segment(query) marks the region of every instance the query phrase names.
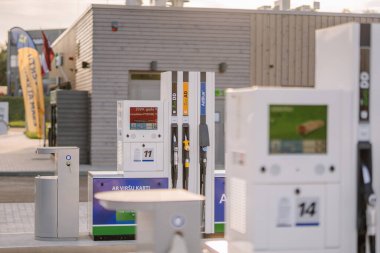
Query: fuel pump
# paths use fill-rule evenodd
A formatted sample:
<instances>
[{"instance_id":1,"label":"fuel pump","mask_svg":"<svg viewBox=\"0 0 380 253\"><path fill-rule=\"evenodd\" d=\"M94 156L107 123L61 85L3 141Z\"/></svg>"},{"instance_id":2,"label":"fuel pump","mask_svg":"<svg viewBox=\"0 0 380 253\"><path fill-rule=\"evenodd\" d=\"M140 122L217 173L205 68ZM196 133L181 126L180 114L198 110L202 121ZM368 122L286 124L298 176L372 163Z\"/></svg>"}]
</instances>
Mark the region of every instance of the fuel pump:
<instances>
[{"instance_id":1,"label":"fuel pump","mask_svg":"<svg viewBox=\"0 0 380 253\"><path fill-rule=\"evenodd\" d=\"M206 73L202 72L201 74L200 95L200 113L199 136L199 154L200 160L199 158L200 168L200 193L204 196L206 193L205 188L206 180L207 158L207 149L210 144L208 127L206 123L206 106L207 102L206 93Z\"/></svg>"},{"instance_id":2,"label":"fuel pump","mask_svg":"<svg viewBox=\"0 0 380 253\"><path fill-rule=\"evenodd\" d=\"M319 30L316 33L316 54L318 55L316 63L316 89L327 89L336 88L353 92L351 110L354 114L350 123L353 127L352 140L352 154L351 163L356 166L349 171L355 171L352 183L352 187L346 195L356 204L355 213L350 214L355 218L356 223L353 232L354 236L347 237L347 243L354 249L355 253L380 253L379 239L375 232L379 230L379 225L377 221L379 217L379 204L376 200L376 189L379 189L380 163L378 156L372 154L379 152L380 144L380 136L378 132L380 125L380 100L380 88L379 83L380 77L376 70L380 64L380 49L379 45L380 37L380 26L376 24L365 24L351 23Z\"/></svg>"},{"instance_id":3,"label":"fuel pump","mask_svg":"<svg viewBox=\"0 0 380 253\"><path fill-rule=\"evenodd\" d=\"M354 227L354 217L347 215L347 209L351 210L355 209L355 202L342 195L352 188L349 181L352 176L347 173L351 162L345 158L351 156L351 147L345 143L352 132L352 128L349 123L353 115L350 109L350 93L345 91L286 88L269 88L255 87L227 91L226 118L226 152L227 197L227 224L226 237L228 241L229 252L259 252L314 253L355 253L345 243L346 237L354 236L354 230L348 231L345 226ZM339 233L345 233L344 237Z\"/></svg>"},{"instance_id":4,"label":"fuel pump","mask_svg":"<svg viewBox=\"0 0 380 253\"><path fill-rule=\"evenodd\" d=\"M215 80L214 73L206 72L202 74L202 86L201 84L201 72L189 72L176 71L161 73L160 90L160 100L125 100L117 102L117 171L89 172L89 215L90 233L95 240L124 239L133 239L135 234L135 216L133 212L105 210L94 197L94 194L104 191L133 190L176 188L183 188L195 193L202 193L205 197L203 227L203 232L210 234L214 232L214 192L215 136Z\"/></svg>"},{"instance_id":5,"label":"fuel pump","mask_svg":"<svg viewBox=\"0 0 380 253\"><path fill-rule=\"evenodd\" d=\"M172 86L171 107L171 116L173 120L171 122L171 172L172 188L177 188L178 174L178 132L177 111L177 77L176 72L172 72Z\"/></svg>"},{"instance_id":6,"label":"fuel pump","mask_svg":"<svg viewBox=\"0 0 380 253\"><path fill-rule=\"evenodd\" d=\"M214 73L208 72L165 72L161 74L161 100L165 103L171 104L171 113L169 116L168 124L171 129L170 146L166 148L171 154L171 161L169 166L172 168L171 179L173 183L178 178L177 188L182 188L205 196L206 200L203 207L203 220L202 225L205 233L214 233L214 192L215 140L215 88ZM178 174L172 173L177 170ZM175 157L179 158L177 163Z\"/></svg>"},{"instance_id":7,"label":"fuel pump","mask_svg":"<svg viewBox=\"0 0 380 253\"><path fill-rule=\"evenodd\" d=\"M370 141L370 137L368 134L367 138L362 138L358 143L358 151L357 155L358 169L357 181L358 189L357 201L358 237L358 253L376 253L376 196L373 189L372 182L373 184L372 149L372 145ZM360 27L360 50L359 83L359 129L363 129L363 131L370 131L371 128L370 123L370 89L371 85L370 74L371 46L371 28L370 24L362 24Z\"/></svg>"},{"instance_id":8,"label":"fuel pump","mask_svg":"<svg viewBox=\"0 0 380 253\"><path fill-rule=\"evenodd\" d=\"M188 102L189 96L189 76L188 72L185 72L183 76L183 120L182 131L183 135L182 140L183 146L182 151L183 159L182 157L183 167L183 188L187 190L189 189L189 184L188 186L189 179L190 157L190 137L189 114L189 100Z\"/></svg>"}]
</instances>

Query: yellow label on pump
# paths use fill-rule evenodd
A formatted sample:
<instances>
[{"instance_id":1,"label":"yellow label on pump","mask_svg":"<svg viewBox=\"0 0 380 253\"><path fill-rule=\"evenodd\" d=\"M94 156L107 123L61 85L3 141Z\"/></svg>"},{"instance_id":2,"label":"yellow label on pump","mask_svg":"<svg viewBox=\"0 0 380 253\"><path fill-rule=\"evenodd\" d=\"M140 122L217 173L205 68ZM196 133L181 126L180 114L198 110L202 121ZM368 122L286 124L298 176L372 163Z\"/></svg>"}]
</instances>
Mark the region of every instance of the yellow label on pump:
<instances>
[{"instance_id":1,"label":"yellow label on pump","mask_svg":"<svg viewBox=\"0 0 380 253\"><path fill-rule=\"evenodd\" d=\"M185 151L189 151L190 149L190 141L186 139L186 140L183 141L184 149Z\"/></svg>"},{"instance_id":2,"label":"yellow label on pump","mask_svg":"<svg viewBox=\"0 0 380 253\"><path fill-rule=\"evenodd\" d=\"M183 116L187 116L189 115L188 106L188 94L189 86L188 82L183 82Z\"/></svg>"}]
</instances>

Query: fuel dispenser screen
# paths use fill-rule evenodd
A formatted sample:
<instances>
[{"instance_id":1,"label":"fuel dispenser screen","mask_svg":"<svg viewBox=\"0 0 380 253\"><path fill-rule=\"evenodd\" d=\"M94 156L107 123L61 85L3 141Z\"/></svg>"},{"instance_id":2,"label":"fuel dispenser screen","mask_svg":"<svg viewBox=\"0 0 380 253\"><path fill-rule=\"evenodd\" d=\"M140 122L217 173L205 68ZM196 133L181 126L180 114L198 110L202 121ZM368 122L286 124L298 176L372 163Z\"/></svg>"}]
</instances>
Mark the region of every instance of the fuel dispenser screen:
<instances>
[{"instance_id":1,"label":"fuel dispenser screen","mask_svg":"<svg viewBox=\"0 0 380 253\"><path fill-rule=\"evenodd\" d=\"M322 154L327 152L327 106L321 105L314 106L294 105L270 105L269 110L269 154Z\"/></svg>"},{"instance_id":2,"label":"fuel dispenser screen","mask_svg":"<svg viewBox=\"0 0 380 253\"><path fill-rule=\"evenodd\" d=\"M158 108L156 107L130 107L130 130L157 130L157 114Z\"/></svg>"}]
</instances>

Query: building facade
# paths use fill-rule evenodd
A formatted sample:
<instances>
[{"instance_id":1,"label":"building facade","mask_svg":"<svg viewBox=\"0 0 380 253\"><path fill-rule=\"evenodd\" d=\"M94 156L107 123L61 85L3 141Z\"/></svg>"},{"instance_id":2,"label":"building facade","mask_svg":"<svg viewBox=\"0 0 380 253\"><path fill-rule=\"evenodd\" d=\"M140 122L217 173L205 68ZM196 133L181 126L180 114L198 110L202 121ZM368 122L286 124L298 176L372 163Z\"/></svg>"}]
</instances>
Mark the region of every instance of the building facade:
<instances>
[{"instance_id":1,"label":"building facade","mask_svg":"<svg viewBox=\"0 0 380 253\"><path fill-rule=\"evenodd\" d=\"M216 71L216 87L220 89L244 87L255 85L264 86L293 86L310 87L314 86L315 38L315 30L348 22L359 22L366 23L379 22L380 18L375 15L366 15L308 12L241 10L185 8L135 7L107 5L92 5L77 22L57 39L53 45L54 52L62 54L64 64L53 71L52 75L59 76L65 75L74 89L88 91L90 95L90 114L91 126L89 130L91 143L90 162L93 166L112 169L116 169L116 100L135 99L141 87L152 87L149 82L157 84L155 89L159 91L157 75L160 71L175 70ZM141 89L146 93L145 97L158 98L153 94L147 94L153 89ZM223 164L223 151L216 151L221 154L217 163ZM223 120L217 130L223 136Z\"/></svg>"}]
</instances>

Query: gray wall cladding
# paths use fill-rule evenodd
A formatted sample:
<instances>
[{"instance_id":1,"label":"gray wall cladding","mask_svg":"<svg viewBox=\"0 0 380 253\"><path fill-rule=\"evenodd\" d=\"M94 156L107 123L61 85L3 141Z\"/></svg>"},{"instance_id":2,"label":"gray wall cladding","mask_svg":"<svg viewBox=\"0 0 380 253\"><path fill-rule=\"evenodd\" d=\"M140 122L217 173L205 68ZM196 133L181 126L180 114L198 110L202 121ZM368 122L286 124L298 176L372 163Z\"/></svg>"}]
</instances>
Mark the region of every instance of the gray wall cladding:
<instances>
[{"instance_id":1,"label":"gray wall cladding","mask_svg":"<svg viewBox=\"0 0 380 253\"><path fill-rule=\"evenodd\" d=\"M91 8L81 19L76 26L76 36L75 47L76 70L75 89L89 91L91 94L92 88L92 81L93 73L91 68L82 69L82 62L85 61L90 63L90 68L93 61L93 11Z\"/></svg>"},{"instance_id":2,"label":"gray wall cladding","mask_svg":"<svg viewBox=\"0 0 380 253\"><path fill-rule=\"evenodd\" d=\"M76 146L80 148L80 164L89 164L89 159L90 145L88 128L89 130L89 105L88 92L84 91L62 90L57 91L57 103L56 101L57 109L57 146Z\"/></svg>"},{"instance_id":3,"label":"gray wall cladding","mask_svg":"<svg viewBox=\"0 0 380 253\"><path fill-rule=\"evenodd\" d=\"M127 95L130 70L149 70L150 61L158 61L158 70L178 70L213 71L218 72L218 63L225 62L229 65L226 73L216 75L216 87L239 87L248 86L250 82L250 42L251 36L250 17L249 13L233 13L229 12L173 10L143 8L139 9L93 7L93 59L92 63L93 79L93 84L91 100L92 119L91 134L91 163L95 166L110 166L109 169L115 169L116 159L116 101L120 99L126 99ZM111 22L118 22L118 32L111 32Z\"/></svg>"}]
</instances>

